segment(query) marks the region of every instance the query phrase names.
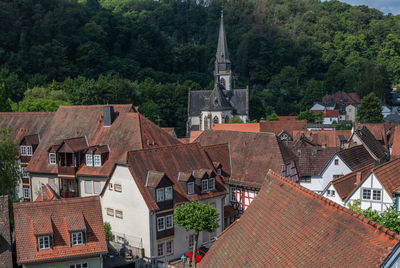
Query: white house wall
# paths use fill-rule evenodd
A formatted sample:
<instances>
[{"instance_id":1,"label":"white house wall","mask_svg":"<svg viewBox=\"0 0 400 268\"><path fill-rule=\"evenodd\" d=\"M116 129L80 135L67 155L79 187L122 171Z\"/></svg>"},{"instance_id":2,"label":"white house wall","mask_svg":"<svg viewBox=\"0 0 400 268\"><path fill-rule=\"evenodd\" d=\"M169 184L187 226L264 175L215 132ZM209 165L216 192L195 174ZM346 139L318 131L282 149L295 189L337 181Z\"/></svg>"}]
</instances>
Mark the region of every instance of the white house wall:
<instances>
[{"instance_id":1,"label":"white house wall","mask_svg":"<svg viewBox=\"0 0 400 268\"><path fill-rule=\"evenodd\" d=\"M311 181L309 182L300 182L300 185L308 189L317 193L322 193L320 192L324 189L323 184L323 180L321 176L317 175L315 176L311 176Z\"/></svg>"},{"instance_id":2,"label":"white house wall","mask_svg":"<svg viewBox=\"0 0 400 268\"><path fill-rule=\"evenodd\" d=\"M389 207L393 205L394 203L390 195L385 191L383 187L379 181L373 173L371 173L350 198L348 202L346 202L346 206L349 202L352 202L357 199L361 200L361 209L364 210L369 208L370 206L374 210L381 212L385 210ZM382 192L382 197L383 197L381 201L365 200L362 199L362 193L361 189L363 189L364 188L381 190Z\"/></svg>"},{"instance_id":3,"label":"white house wall","mask_svg":"<svg viewBox=\"0 0 400 268\"><path fill-rule=\"evenodd\" d=\"M332 181L334 175L345 175L353 171L345 164L345 163L336 153L331 159L328 164L322 172L321 174L322 178L322 185L321 192L328 184L328 183ZM335 160L338 160L338 165L335 165Z\"/></svg>"},{"instance_id":4,"label":"white house wall","mask_svg":"<svg viewBox=\"0 0 400 268\"><path fill-rule=\"evenodd\" d=\"M42 189L42 185L44 185L49 184L52 188L57 194L60 194L59 190L60 188L59 182L59 178L57 176L53 175L46 174L46 175L35 174L31 175L31 193L32 201L35 201Z\"/></svg>"},{"instance_id":5,"label":"white house wall","mask_svg":"<svg viewBox=\"0 0 400 268\"><path fill-rule=\"evenodd\" d=\"M340 205L344 206L344 203L336 191L336 190L332 184L330 184L326 191L323 194L323 196L332 201ZM328 191L333 191L334 194L328 195Z\"/></svg>"},{"instance_id":6,"label":"white house wall","mask_svg":"<svg viewBox=\"0 0 400 268\"><path fill-rule=\"evenodd\" d=\"M101 199L103 218L104 222L109 222L113 232L116 236L125 237L129 244L135 247L139 247L140 240L146 256L149 256L150 250L150 241L149 210L128 168L123 166L117 166L114 171L109 183L113 183L113 190L111 191L108 185ZM121 210L123 213L123 218L121 219L114 216L107 215L107 207L115 210ZM114 184L120 184L123 191L119 192L115 191Z\"/></svg>"},{"instance_id":7,"label":"white house wall","mask_svg":"<svg viewBox=\"0 0 400 268\"><path fill-rule=\"evenodd\" d=\"M93 196L99 195L103 189L106 183L106 178L94 177L79 177L78 181L80 193L79 194L80 197ZM85 184L86 181L90 181L92 189L91 188L92 192L91 193L87 193L86 191ZM95 181L100 183L100 193L95 193L94 190L94 183Z\"/></svg>"}]
</instances>

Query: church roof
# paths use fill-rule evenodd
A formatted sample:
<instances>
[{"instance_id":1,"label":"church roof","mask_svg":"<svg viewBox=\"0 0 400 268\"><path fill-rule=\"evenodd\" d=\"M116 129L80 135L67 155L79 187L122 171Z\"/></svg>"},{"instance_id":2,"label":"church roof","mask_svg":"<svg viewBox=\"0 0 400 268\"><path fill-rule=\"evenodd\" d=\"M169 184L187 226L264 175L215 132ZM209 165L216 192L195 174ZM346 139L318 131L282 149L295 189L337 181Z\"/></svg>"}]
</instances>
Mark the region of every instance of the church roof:
<instances>
[{"instance_id":1,"label":"church roof","mask_svg":"<svg viewBox=\"0 0 400 268\"><path fill-rule=\"evenodd\" d=\"M232 110L233 108L231 105L228 101L225 95L222 91L221 87L217 84L214 88L208 98L206 96L205 105L201 110L211 111Z\"/></svg>"},{"instance_id":2,"label":"church roof","mask_svg":"<svg viewBox=\"0 0 400 268\"><path fill-rule=\"evenodd\" d=\"M216 61L220 63L230 63L229 56L228 48L227 45L226 36L224 28L223 16L223 12L221 12L221 19L219 33L217 50L216 55Z\"/></svg>"},{"instance_id":3,"label":"church roof","mask_svg":"<svg viewBox=\"0 0 400 268\"><path fill-rule=\"evenodd\" d=\"M234 111L234 114L239 115L247 115L247 89L222 90L220 88L218 92L222 92L226 99L225 100L231 106ZM206 101L208 99L212 100L212 94L215 90L202 90L198 91L189 91L189 116L196 116L200 115L201 110L203 110L207 104Z\"/></svg>"}]
</instances>

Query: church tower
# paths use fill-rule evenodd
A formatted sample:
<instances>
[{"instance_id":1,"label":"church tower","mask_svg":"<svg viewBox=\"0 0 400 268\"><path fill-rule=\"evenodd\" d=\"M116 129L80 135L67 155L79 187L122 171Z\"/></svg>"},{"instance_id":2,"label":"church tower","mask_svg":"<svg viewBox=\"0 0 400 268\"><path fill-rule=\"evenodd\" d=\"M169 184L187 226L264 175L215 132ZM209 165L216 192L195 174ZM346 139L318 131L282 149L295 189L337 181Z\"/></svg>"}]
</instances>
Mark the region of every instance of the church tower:
<instances>
[{"instance_id":1,"label":"church tower","mask_svg":"<svg viewBox=\"0 0 400 268\"><path fill-rule=\"evenodd\" d=\"M219 33L217 49L216 55L214 75L215 79L215 85L219 84L223 86L227 90L232 90L232 76L231 63L229 59L229 55L224 27L223 15L223 11L221 11L221 17Z\"/></svg>"}]
</instances>

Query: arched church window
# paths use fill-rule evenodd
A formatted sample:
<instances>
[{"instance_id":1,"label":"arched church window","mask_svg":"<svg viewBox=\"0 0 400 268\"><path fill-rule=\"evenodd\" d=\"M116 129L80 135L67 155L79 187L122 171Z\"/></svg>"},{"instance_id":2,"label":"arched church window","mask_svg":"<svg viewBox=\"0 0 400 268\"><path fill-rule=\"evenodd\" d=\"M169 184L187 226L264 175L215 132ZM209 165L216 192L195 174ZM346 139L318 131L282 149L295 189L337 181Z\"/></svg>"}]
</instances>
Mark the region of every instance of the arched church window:
<instances>
[{"instance_id":1,"label":"arched church window","mask_svg":"<svg viewBox=\"0 0 400 268\"><path fill-rule=\"evenodd\" d=\"M219 124L219 119L216 115L213 119L213 123L215 124Z\"/></svg>"},{"instance_id":2,"label":"arched church window","mask_svg":"<svg viewBox=\"0 0 400 268\"><path fill-rule=\"evenodd\" d=\"M226 86L226 82L224 78L221 78L220 80L220 84L225 87Z\"/></svg>"}]
</instances>

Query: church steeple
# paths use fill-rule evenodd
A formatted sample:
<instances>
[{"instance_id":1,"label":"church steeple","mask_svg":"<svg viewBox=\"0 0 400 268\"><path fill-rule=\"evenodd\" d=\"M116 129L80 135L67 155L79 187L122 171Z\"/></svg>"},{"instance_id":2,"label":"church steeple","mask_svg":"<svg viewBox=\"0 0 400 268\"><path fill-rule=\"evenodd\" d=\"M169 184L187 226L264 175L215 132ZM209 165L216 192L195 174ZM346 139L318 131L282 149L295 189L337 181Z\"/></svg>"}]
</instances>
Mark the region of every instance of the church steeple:
<instances>
[{"instance_id":1,"label":"church steeple","mask_svg":"<svg viewBox=\"0 0 400 268\"><path fill-rule=\"evenodd\" d=\"M221 15L219 33L217 49L216 55L214 75L215 77L215 88L219 85L223 86L227 90L231 90L232 78L231 63L229 59L229 55L224 26L223 11L221 11Z\"/></svg>"},{"instance_id":2,"label":"church steeple","mask_svg":"<svg viewBox=\"0 0 400 268\"><path fill-rule=\"evenodd\" d=\"M216 61L219 63L224 63L229 62L230 64L228 49L227 44L225 31L224 26L223 15L223 11L221 11L220 27L219 32L218 43L216 55Z\"/></svg>"}]
</instances>

